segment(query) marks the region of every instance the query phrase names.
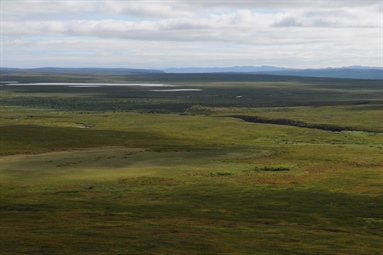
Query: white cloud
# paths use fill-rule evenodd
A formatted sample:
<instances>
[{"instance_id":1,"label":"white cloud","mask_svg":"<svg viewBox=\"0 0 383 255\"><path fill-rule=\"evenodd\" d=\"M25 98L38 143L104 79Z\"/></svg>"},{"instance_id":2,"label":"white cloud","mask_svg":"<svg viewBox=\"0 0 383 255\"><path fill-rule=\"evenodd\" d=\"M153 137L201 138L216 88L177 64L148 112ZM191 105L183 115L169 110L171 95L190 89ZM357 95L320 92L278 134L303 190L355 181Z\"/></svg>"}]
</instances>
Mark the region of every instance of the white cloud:
<instances>
[{"instance_id":1,"label":"white cloud","mask_svg":"<svg viewBox=\"0 0 383 255\"><path fill-rule=\"evenodd\" d=\"M109 19L99 20L43 21L15 22L1 22L2 35L23 37L32 35L41 37L48 36L91 36L105 38L117 38L138 40L183 41L210 41L233 42L248 44L255 44L260 41L258 36L265 36L260 40L264 43L271 43L275 37L281 40L295 38L298 44L306 39L311 40L310 34L317 33L317 29L321 27L326 29L321 29L322 33L315 36L318 40L321 37L327 38L335 29L337 34L343 34L338 28L345 28L346 33L353 32L349 28L354 28L355 35L364 29L377 33L382 27L376 21L380 16L375 15L375 20L371 18L365 20L350 18L337 18L315 15L310 16L298 13L286 13L266 14L254 13L244 10L240 10L232 13L198 18L181 18L163 19L152 21L136 21L114 20ZM311 28L311 30L306 29L304 35L300 29L293 30L288 27L296 27ZM379 34L371 34L374 38L378 38Z\"/></svg>"},{"instance_id":2,"label":"white cloud","mask_svg":"<svg viewBox=\"0 0 383 255\"><path fill-rule=\"evenodd\" d=\"M161 18L174 17L189 17L193 16L193 12L189 10L185 9L180 9L166 3L168 2L158 1L152 1L148 2L144 1L104 1L103 4L105 8L104 10L108 13L116 14L124 14L136 16L141 17Z\"/></svg>"},{"instance_id":3,"label":"white cloud","mask_svg":"<svg viewBox=\"0 0 383 255\"><path fill-rule=\"evenodd\" d=\"M215 10L221 11L226 9L269 10L309 9L316 10L322 10L342 8L367 8L374 9L377 13L382 11L381 0L359 0L355 1L335 0L323 0L313 1L291 0L268 1L260 0L240 0L232 1L210 0L205 1L199 0L139 0L141 1L133 0L1 0L1 16L10 18L14 15L22 14L27 17L37 14L49 15L50 14L54 15L58 13L100 13L117 15L122 14L151 18L189 17L193 17L197 13L205 11L209 12Z\"/></svg>"},{"instance_id":4,"label":"white cloud","mask_svg":"<svg viewBox=\"0 0 383 255\"><path fill-rule=\"evenodd\" d=\"M372 12L370 8L348 8L329 9L319 10L308 10L298 11L294 10L287 12L280 16L274 26L280 26L278 27L289 26L314 27L327 27L331 28L344 27L372 27L381 28L382 24L381 21L382 13Z\"/></svg>"},{"instance_id":5,"label":"white cloud","mask_svg":"<svg viewBox=\"0 0 383 255\"><path fill-rule=\"evenodd\" d=\"M2 66L17 62L22 63L27 59L35 56L49 65L49 61L63 60L62 64L74 59L80 65L94 64L101 60L101 66L114 63L127 63L124 54L129 53L129 60L132 65L163 66L180 66L186 63L193 65L213 65L217 66L263 64L293 66L306 65L311 66L333 64L348 65L358 64L371 65L380 65L382 57L382 0L340 1L257 1L223 1L149 0L134 1L108 0L70 0L66 1L52 0L0 0L0 27L2 39L1 44ZM88 57L87 61L82 57L85 53ZM144 62L139 55L146 57Z\"/></svg>"}]
</instances>

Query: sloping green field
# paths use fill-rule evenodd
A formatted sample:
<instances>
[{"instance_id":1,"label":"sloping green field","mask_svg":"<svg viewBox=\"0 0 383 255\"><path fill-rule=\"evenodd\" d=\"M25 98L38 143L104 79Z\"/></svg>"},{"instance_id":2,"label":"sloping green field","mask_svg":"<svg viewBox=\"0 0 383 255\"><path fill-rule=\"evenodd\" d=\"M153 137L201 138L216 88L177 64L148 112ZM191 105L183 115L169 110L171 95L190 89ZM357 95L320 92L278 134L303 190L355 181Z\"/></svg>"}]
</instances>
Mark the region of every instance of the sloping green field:
<instances>
[{"instance_id":1,"label":"sloping green field","mask_svg":"<svg viewBox=\"0 0 383 255\"><path fill-rule=\"evenodd\" d=\"M283 84L290 93L304 95L304 104L285 94L287 105L282 106L262 96L263 107L249 106L257 104L256 96L267 92L268 81L223 82L222 88L214 82L196 81L196 86L189 82L178 80L180 86L205 89L199 92L181 92L157 95L139 88L112 87L92 92L76 88L58 87L54 90L39 86L2 86L0 101L0 172L1 220L0 248L1 254L323 254L382 254L383 245L382 146L382 105L378 96L370 100L367 95L379 92L379 87L366 85L360 95L354 81L347 87L347 81L342 81L343 97L337 104L335 99L324 100L322 105L306 105L307 102L322 101L303 86ZM339 132L273 124L251 123L229 116L237 114L273 119L284 119L353 128L360 131L347 130ZM333 80L311 83L305 80L307 86L330 90ZM245 94L233 94L239 86ZM274 80L274 87L283 86ZM118 91L124 95L117 98Z\"/></svg>"}]
</instances>

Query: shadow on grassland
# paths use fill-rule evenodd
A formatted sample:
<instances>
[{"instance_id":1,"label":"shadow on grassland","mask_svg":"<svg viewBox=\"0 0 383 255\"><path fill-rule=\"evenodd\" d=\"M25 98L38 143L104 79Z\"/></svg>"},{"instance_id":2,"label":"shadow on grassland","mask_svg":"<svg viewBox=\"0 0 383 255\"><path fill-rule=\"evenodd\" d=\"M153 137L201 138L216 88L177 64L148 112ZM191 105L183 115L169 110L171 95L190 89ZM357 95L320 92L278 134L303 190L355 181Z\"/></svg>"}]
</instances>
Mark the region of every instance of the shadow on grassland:
<instances>
[{"instance_id":1,"label":"shadow on grassland","mask_svg":"<svg viewBox=\"0 0 383 255\"><path fill-rule=\"evenodd\" d=\"M7 155L25 153L35 153L55 151L72 148L84 148L104 146L122 146L144 148L156 148L160 145L164 147L175 148L184 148L189 149L198 146L194 141L186 139L181 140L172 138L160 133L139 131L130 132L128 131L98 130L90 128L58 127L47 127L36 125L9 125L0 127L0 136L2 144L0 151L0 155Z\"/></svg>"}]
</instances>

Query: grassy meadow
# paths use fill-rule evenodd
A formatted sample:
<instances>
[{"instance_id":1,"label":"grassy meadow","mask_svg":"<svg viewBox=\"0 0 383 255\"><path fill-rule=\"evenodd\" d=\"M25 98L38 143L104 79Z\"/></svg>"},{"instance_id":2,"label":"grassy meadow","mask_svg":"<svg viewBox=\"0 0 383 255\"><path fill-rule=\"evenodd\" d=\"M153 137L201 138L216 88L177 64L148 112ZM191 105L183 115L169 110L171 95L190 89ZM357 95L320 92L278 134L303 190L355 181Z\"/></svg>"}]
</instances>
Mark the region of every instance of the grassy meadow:
<instances>
[{"instance_id":1,"label":"grassy meadow","mask_svg":"<svg viewBox=\"0 0 383 255\"><path fill-rule=\"evenodd\" d=\"M383 174L383 140L381 80L349 80L218 74L204 75L165 75L91 76L48 75L2 76L1 81L38 82L73 82L158 83L178 86L157 88L132 86L73 87L66 85L0 85L0 223L0 254L276 254L383 254ZM294 126L247 122L233 115L255 116L270 119L285 119L313 124L333 125L346 129L339 132ZM184 91L165 91L173 88L202 90Z\"/></svg>"}]
</instances>

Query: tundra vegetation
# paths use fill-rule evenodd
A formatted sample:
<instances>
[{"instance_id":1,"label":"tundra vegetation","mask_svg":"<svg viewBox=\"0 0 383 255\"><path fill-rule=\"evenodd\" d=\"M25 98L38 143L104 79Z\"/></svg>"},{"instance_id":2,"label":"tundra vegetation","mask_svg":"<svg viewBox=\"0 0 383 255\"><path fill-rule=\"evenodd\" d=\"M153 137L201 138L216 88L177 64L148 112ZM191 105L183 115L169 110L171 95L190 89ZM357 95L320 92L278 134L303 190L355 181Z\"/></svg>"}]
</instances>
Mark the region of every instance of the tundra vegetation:
<instances>
[{"instance_id":1,"label":"tundra vegetation","mask_svg":"<svg viewBox=\"0 0 383 255\"><path fill-rule=\"evenodd\" d=\"M60 74L24 74L20 75L2 75L0 80L24 83L65 82L108 83L149 83L177 85L172 92L166 87L121 86L17 85L2 83L0 97L0 164L1 228L0 245L2 254L321 254L382 254L383 233L382 158L383 137L382 80L358 80L290 77L240 74L162 74L114 76L88 76ZM331 129L317 127L337 127Z\"/></svg>"}]
</instances>

